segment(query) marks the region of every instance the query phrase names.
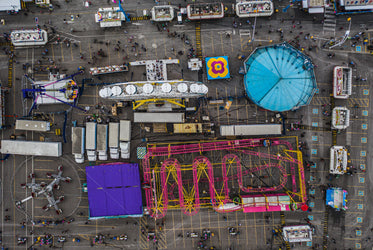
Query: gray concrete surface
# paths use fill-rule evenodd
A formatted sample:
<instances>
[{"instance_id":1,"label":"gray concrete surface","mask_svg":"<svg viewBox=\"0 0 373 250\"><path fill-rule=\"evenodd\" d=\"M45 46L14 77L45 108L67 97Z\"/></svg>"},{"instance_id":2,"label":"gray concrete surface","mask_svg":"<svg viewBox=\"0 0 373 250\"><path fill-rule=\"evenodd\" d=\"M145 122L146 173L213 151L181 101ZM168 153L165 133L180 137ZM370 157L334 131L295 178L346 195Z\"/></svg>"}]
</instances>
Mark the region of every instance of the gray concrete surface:
<instances>
[{"instance_id":1,"label":"gray concrete surface","mask_svg":"<svg viewBox=\"0 0 373 250\"><path fill-rule=\"evenodd\" d=\"M98 114L109 119L132 119L132 108L122 108L118 117L112 117L95 108L97 104L103 104L108 111L112 102L98 98L98 87L86 86L78 106L91 108L88 114L62 105L39 107L34 113L50 113L47 117L53 124L51 133L38 133L14 131L15 116L23 116L27 110L22 108L21 81L24 71L21 66L27 62L34 68L58 66L62 72L74 73L79 65L88 68L92 65L102 66L140 59L169 58L180 58L180 65L170 66L168 71L169 79L178 79L182 77L182 68L184 79L198 80L197 73L187 71L187 53L191 47L177 37L169 39L167 31L158 31L157 27L149 21L136 21L116 29L100 29L98 24L94 23L94 14L98 7L115 6L110 3L94 1L91 7L85 9L81 1L54 1L55 11L50 15L47 10L30 6L26 16L23 12L14 16L0 14L7 24L0 27L1 33L15 29L35 27L34 18L38 17L40 26L48 25L51 41L45 48L16 49L13 85L6 97L7 125L12 127L2 131L2 139L8 139L11 134L25 134L28 140L39 140L41 136L56 141L63 141L63 137L55 135L54 129L62 129L64 120L61 110L69 111L67 115L66 140L63 147L64 156L57 160L44 157L11 156L8 160L1 163L2 196L1 207L1 217L2 245L11 249L25 249L31 246L34 238L47 232L56 236L65 234L68 241L63 245L57 242L54 246L66 249L87 249L91 247L92 238L99 233L111 236L128 233L129 241L106 241L107 245L99 248L112 249L196 249L197 240L177 236L207 228L216 234L207 245L223 249L271 249L272 229L281 225L279 212L247 214L237 212L226 215L226 219L210 210L203 209L193 217L186 216L179 210L170 210L165 219L164 226L158 221L144 217L140 219L113 219L88 222L88 204L87 195L81 192L81 184L85 182L85 166L94 163L76 164L71 153L70 128L76 119L81 126L88 115ZM366 172L358 171L351 176L328 179L329 149L332 144L332 133L327 131L303 130L287 133L287 135L297 135L301 141L307 143L307 147L303 147L303 157L317 164L305 172L312 212L285 212L285 224L303 224L308 216L316 228L312 246L295 244L291 249L322 249L325 203L323 188L328 183L345 188L349 192L346 212L329 211L328 232L328 249L371 249L371 201L370 194L372 186L370 139L371 132L370 83L372 77L372 57L361 43L362 52L356 52L356 47L351 47L351 41L347 41L341 48L334 51L336 55L332 60L327 57L328 51L322 48L322 44L334 34L323 32L322 15L316 15L316 21L295 6L285 13L281 11L288 3L275 1L275 5L280 11L269 18L258 18L254 42L249 43L251 37L240 33L252 32L253 18L248 20L229 17L219 20L202 22L202 56L228 55L232 79L219 81L207 81L204 72L202 80L207 83L210 90L208 96L213 99L244 95L242 76L237 73L242 61L237 59L240 54L249 55L256 46L280 42L280 36L276 29L283 28L285 40L290 40L299 35L301 45L317 65L316 74L319 90L310 105L294 112L284 112L287 124L298 121L306 125L330 128L330 117L323 116L322 111L330 108L330 95L332 91L332 70L334 66L346 64L352 60L357 64L352 74L368 79L367 83L354 80L353 94L347 101L336 101L335 104L349 107L352 112L351 126L337 135L337 144L349 145L351 166L365 166ZM38 181L44 181L46 172L54 172L60 163L64 166L66 174L74 180L69 184L62 184L62 189L55 194L65 194L65 201L60 204L65 213L61 216L40 210L47 200L37 199L28 202L24 212L16 208L13 203L31 193L20 188L20 184L27 181L29 172L35 172ZM270 122L275 113L262 110L244 98L234 99L230 111L220 110L219 105L202 105L201 114L209 115L216 125L225 124L255 123ZM146 138L150 142L194 140L205 139L200 136L188 137L163 135L161 139L146 132L138 125L133 128L131 161L136 161L136 147L146 145L141 139ZM133 79L144 80L143 69L135 66L128 72L93 79L93 83L129 81L133 71ZM352 16L352 35L364 30L370 39L372 26L371 14ZM191 44L195 48L195 23L179 25L175 21L168 25L169 31L187 35ZM126 2L125 7L132 14L140 15L143 9L150 9L154 3L150 0ZM40 223L34 226L28 221L31 216L36 220L52 220L74 217L75 221L69 224L44 226ZM0 80L6 87L8 71L7 55L2 53L0 63ZM336 37L342 36L347 28L346 17L337 17ZM141 228L156 231L159 240L155 245L141 233ZM235 238L228 236L227 228L231 226L237 226L242 233ZM131 50L134 42L144 45L147 50L140 53ZM16 236L28 237L27 245L17 246ZM46 72L34 71L33 78L41 80L47 78ZM281 246L280 238L273 237L273 250ZM71 41L70 48L65 43L55 44L58 34L62 40ZM71 14L77 16L73 23L64 24L63 19L69 20ZM315 42L303 39L308 32L315 37ZM82 78L93 78L87 73L76 78L80 84ZM233 19L243 25L236 29L232 27ZM192 1L174 1L175 5L185 5ZM96 54L102 48L107 56L102 58ZM43 59L41 53L46 47L50 52ZM118 52L113 49L119 40L121 48ZM71 240L76 237L81 238L80 244ZM313 49L308 51L309 45L318 45ZM182 57L176 53L180 50L185 53ZM24 106L30 107L31 103L28 99ZM197 105L192 99L188 105ZM10 216L10 221L5 221L5 216ZM55 27L55 35L49 27ZM227 38L225 32L233 33ZM133 43L128 42L133 35ZM20 224L27 222L24 228ZM233 1L223 1L229 4ZM84 59L80 59L80 52Z\"/></svg>"}]
</instances>

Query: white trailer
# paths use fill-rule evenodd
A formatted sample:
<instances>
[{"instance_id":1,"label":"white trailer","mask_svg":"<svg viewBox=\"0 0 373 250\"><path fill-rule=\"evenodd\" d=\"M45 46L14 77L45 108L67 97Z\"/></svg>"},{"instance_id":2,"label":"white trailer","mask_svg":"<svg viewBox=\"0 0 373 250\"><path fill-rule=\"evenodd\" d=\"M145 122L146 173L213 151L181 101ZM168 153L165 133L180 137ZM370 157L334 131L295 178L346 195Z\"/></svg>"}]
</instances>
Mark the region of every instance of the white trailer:
<instances>
[{"instance_id":1,"label":"white trailer","mask_svg":"<svg viewBox=\"0 0 373 250\"><path fill-rule=\"evenodd\" d=\"M352 68L340 66L335 66L333 72L333 96L338 99L347 99L352 93Z\"/></svg>"},{"instance_id":2,"label":"white trailer","mask_svg":"<svg viewBox=\"0 0 373 250\"><path fill-rule=\"evenodd\" d=\"M332 122L331 124L333 129L346 129L350 124L350 111L345 107L335 107L332 111Z\"/></svg>"},{"instance_id":3,"label":"white trailer","mask_svg":"<svg viewBox=\"0 0 373 250\"><path fill-rule=\"evenodd\" d=\"M97 157L96 152L96 138L97 124L93 122L87 122L86 125L86 148L87 156L89 161L96 161Z\"/></svg>"},{"instance_id":4,"label":"white trailer","mask_svg":"<svg viewBox=\"0 0 373 250\"><path fill-rule=\"evenodd\" d=\"M74 156L76 162L79 163L84 163L85 141L85 128L83 127L72 127L72 153Z\"/></svg>"},{"instance_id":5,"label":"white trailer","mask_svg":"<svg viewBox=\"0 0 373 250\"><path fill-rule=\"evenodd\" d=\"M35 156L45 156L58 157L62 156L62 142L46 142L32 141L10 140L1 140L1 153L4 154L28 155Z\"/></svg>"},{"instance_id":6,"label":"white trailer","mask_svg":"<svg viewBox=\"0 0 373 250\"><path fill-rule=\"evenodd\" d=\"M174 18L174 7L170 5L163 5L161 6L154 6L151 10L152 21L165 22L172 21Z\"/></svg>"},{"instance_id":7,"label":"white trailer","mask_svg":"<svg viewBox=\"0 0 373 250\"><path fill-rule=\"evenodd\" d=\"M108 148L108 125L106 124L98 124L97 127L97 145L98 159L104 161L106 161L108 158L107 152Z\"/></svg>"},{"instance_id":8,"label":"white trailer","mask_svg":"<svg viewBox=\"0 0 373 250\"><path fill-rule=\"evenodd\" d=\"M237 4L236 5L236 14L239 18L256 17L266 16L270 16L273 14L274 10L274 6L272 1L268 0L258 0L248 1L236 0Z\"/></svg>"},{"instance_id":9,"label":"white trailer","mask_svg":"<svg viewBox=\"0 0 373 250\"><path fill-rule=\"evenodd\" d=\"M330 148L330 174L335 174L342 175L347 172L348 156L347 150L345 147L341 146L334 146Z\"/></svg>"},{"instance_id":10,"label":"white trailer","mask_svg":"<svg viewBox=\"0 0 373 250\"><path fill-rule=\"evenodd\" d=\"M120 138L119 136L120 142L121 158L125 159L129 159L130 157L130 149L131 131L131 121L125 120L121 120L120 123Z\"/></svg>"},{"instance_id":11,"label":"white trailer","mask_svg":"<svg viewBox=\"0 0 373 250\"><path fill-rule=\"evenodd\" d=\"M119 123L116 123L113 122L109 123L109 146L110 158L113 159L119 159Z\"/></svg>"},{"instance_id":12,"label":"white trailer","mask_svg":"<svg viewBox=\"0 0 373 250\"><path fill-rule=\"evenodd\" d=\"M283 232L283 237L285 241L293 243L294 242L312 242L312 230L310 226L308 225L298 225L294 226L284 226L282 230Z\"/></svg>"},{"instance_id":13,"label":"white trailer","mask_svg":"<svg viewBox=\"0 0 373 250\"><path fill-rule=\"evenodd\" d=\"M282 133L282 125L280 124L254 124L252 125L224 125L220 126L220 135L223 136L249 136L268 135L281 135Z\"/></svg>"},{"instance_id":14,"label":"white trailer","mask_svg":"<svg viewBox=\"0 0 373 250\"><path fill-rule=\"evenodd\" d=\"M119 27L122 25L122 21L125 21L125 17L123 13L119 9L119 7L112 7L110 8L99 8L96 14L95 15L95 22L100 24L100 27L104 28L109 27Z\"/></svg>"},{"instance_id":15,"label":"white trailer","mask_svg":"<svg viewBox=\"0 0 373 250\"><path fill-rule=\"evenodd\" d=\"M185 121L185 114L183 113L163 113L143 112L138 112L134 113L134 122L137 123L184 123Z\"/></svg>"},{"instance_id":16,"label":"white trailer","mask_svg":"<svg viewBox=\"0 0 373 250\"><path fill-rule=\"evenodd\" d=\"M28 120L16 120L16 122L15 129L19 130L34 131L41 132L45 132L50 131L50 123L47 121Z\"/></svg>"}]
</instances>

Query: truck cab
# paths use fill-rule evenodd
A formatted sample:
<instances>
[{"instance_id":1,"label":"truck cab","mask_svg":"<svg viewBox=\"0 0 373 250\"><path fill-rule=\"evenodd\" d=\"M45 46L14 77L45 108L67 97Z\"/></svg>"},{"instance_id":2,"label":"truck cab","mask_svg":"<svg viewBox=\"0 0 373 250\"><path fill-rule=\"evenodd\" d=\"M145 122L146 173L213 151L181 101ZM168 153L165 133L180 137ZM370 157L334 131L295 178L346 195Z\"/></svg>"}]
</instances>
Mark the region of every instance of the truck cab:
<instances>
[{"instance_id":1,"label":"truck cab","mask_svg":"<svg viewBox=\"0 0 373 250\"><path fill-rule=\"evenodd\" d=\"M130 157L130 149L131 131L131 121L125 120L121 120L120 123L120 142L121 158L125 159L129 159Z\"/></svg>"}]
</instances>

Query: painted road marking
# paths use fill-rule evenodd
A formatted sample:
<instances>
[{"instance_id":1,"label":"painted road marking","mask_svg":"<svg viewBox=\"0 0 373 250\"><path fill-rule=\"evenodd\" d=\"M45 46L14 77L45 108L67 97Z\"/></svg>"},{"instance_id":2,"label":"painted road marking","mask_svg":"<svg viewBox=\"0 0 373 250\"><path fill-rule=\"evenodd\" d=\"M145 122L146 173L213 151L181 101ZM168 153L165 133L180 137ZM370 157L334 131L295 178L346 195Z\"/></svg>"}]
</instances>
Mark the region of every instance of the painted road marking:
<instances>
[{"instance_id":1,"label":"painted road marking","mask_svg":"<svg viewBox=\"0 0 373 250\"><path fill-rule=\"evenodd\" d=\"M364 89L363 91L363 95L369 95L369 89Z\"/></svg>"},{"instance_id":2,"label":"painted road marking","mask_svg":"<svg viewBox=\"0 0 373 250\"><path fill-rule=\"evenodd\" d=\"M356 230L356 236L361 236L362 234L361 230Z\"/></svg>"},{"instance_id":3,"label":"painted road marking","mask_svg":"<svg viewBox=\"0 0 373 250\"><path fill-rule=\"evenodd\" d=\"M310 202L309 205L309 206L313 208L315 205L315 203L314 202Z\"/></svg>"},{"instance_id":4,"label":"painted road marking","mask_svg":"<svg viewBox=\"0 0 373 250\"><path fill-rule=\"evenodd\" d=\"M363 218L362 217L358 217L356 218L357 220L356 219L357 223L362 223L363 222Z\"/></svg>"},{"instance_id":5,"label":"painted road marking","mask_svg":"<svg viewBox=\"0 0 373 250\"><path fill-rule=\"evenodd\" d=\"M318 141L318 136L312 136L312 141Z\"/></svg>"},{"instance_id":6,"label":"painted road marking","mask_svg":"<svg viewBox=\"0 0 373 250\"><path fill-rule=\"evenodd\" d=\"M363 204L358 204L358 208L359 210L363 210Z\"/></svg>"},{"instance_id":7,"label":"painted road marking","mask_svg":"<svg viewBox=\"0 0 373 250\"><path fill-rule=\"evenodd\" d=\"M317 168L315 167L317 166L315 162L314 165L311 166L311 168Z\"/></svg>"},{"instance_id":8,"label":"painted road marking","mask_svg":"<svg viewBox=\"0 0 373 250\"><path fill-rule=\"evenodd\" d=\"M320 109L317 108L313 108L312 113L314 114L318 114L318 110Z\"/></svg>"},{"instance_id":9,"label":"painted road marking","mask_svg":"<svg viewBox=\"0 0 373 250\"><path fill-rule=\"evenodd\" d=\"M313 195L315 194L315 189L312 189L308 192Z\"/></svg>"},{"instance_id":10,"label":"painted road marking","mask_svg":"<svg viewBox=\"0 0 373 250\"><path fill-rule=\"evenodd\" d=\"M356 243L355 245L356 249L361 249L361 243Z\"/></svg>"},{"instance_id":11,"label":"painted road marking","mask_svg":"<svg viewBox=\"0 0 373 250\"><path fill-rule=\"evenodd\" d=\"M362 113L363 116L368 116L368 110L363 110Z\"/></svg>"},{"instance_id":12,"label":"painted road marking","mask_svg":"<svg viewBox=\"0 0 373 250\"><path fill-rule=\"evenodd\" d=\"M359 177L359 183L365 183L365 178L363 177Z\"/></svg>"},{"instance_id":13,"label":"painted road marking","mask_svg":"<svg viewBox=\"0 0 373 250\"><path fill-rule=\"evenodd\" d=\"M361 157L365 157L366 155L366 151L360 151L360 155Z\"/></svg>"},{"instance_id":14,"label":"painted road marking","mask_svg":"<svg viewBox=\"0 0 373 250\"><path fill-rule=\"evenodd\" d=\"M318 122L312 122L312 127L318 127Z\"/></svg>"},{"instance_id":15,"label":"painted road marking","mask_svg":"<svg viewBox=\"0 0 373 250\"><path fill-rule=\"evenodd\" d=\"M308 215L308 219L312 221L314 217L312 215Z\"/></svg>"},{"instance_id":16,"label":"painted road marking","mask_svg":"<svg viewBox=\"0 0 373 250\"><path fill-rule=\"evenodd\" d=\"M358 191L358 196L364 196L364 192L365 191L362 190Z\"/></svg>"},{"instance_id":17,"label":"painted road marking","mask_svg":"<svg viewBox=\"0 0 373 250\"><path fill-rule=\"evenodd\" d=\"M361 52L362 50L361 46L356 46L356 52Z\"/></svg>"},{"instance_id":18,"label":"painted road marking","mask_svg":"<svg viewBox=\"0 0 373 250\"><path fill-rule=\"evenodd\" d=\"M366 169L366 165L364 164L360 164L360 169L365 170Z\"/></svg>"},{"instance_id":19,"label":"painted road marking","mask_svg":"<svg viewBox=\"0 0 373 250\"><path fill-rule=\"evenodd\" d=\"M311 149L311 153L312 155L316 155L317 153L317 149Z\"/></svg>"},{"instance_id":20,"label":"painted road marking","mask_svg":"<svg viewBox=\"0 0 373 250\"><path fill-rule=\"evenodd\" d=\"M365 130L367 129L367 124L362 124L362 129Z\"/></svg>"},{"instance_id":21,"label":"painted road marking","mask_svg":"<svg viewBox=\"0 0 373 250\"><path fill-rule=\"evenodd\" d=\"M366 137L362 137L361 140L362 143L367 143L367 138Z\"/></svg>"},{"instance_id":22,"label":"painted road marking","mask_svg":"<svg viewBox=\"0 0 373 250\"><path fill-rule=\"evenodd\" d=\"M305 244L310 247L312 246L312 241L310 241Z\"/></svg>"}]
</instances>

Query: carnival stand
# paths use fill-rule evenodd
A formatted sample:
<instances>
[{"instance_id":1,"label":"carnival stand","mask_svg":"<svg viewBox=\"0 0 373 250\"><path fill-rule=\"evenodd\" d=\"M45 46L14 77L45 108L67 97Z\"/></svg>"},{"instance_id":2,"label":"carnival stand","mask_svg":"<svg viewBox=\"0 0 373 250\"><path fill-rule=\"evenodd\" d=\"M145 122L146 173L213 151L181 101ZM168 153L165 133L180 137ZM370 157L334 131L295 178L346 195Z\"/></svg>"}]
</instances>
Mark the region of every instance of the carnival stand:
<instances>
[{"instance_id":1,"label":"carnival stand","mask_svg":"<svg viewBox=\"0 0 373 250\"><path fill-rule=\"evenodd\" d=\"M188 19L192 20L211 19L216 19L223 18L224 16L224 7L223 3L192 3L194 4L189 4L187 7L187 13Z\"/></svg>"},{"instance_id":2,"label":"carnival stand","mask_svg":"<svg viewBox=\"0 0 373 250\"><path fill-rule=\"evenodd\" d=\"M45 45L48 41L48 36L46 31L41 29L33 29L29 30L16 30L12 31L10 35L11 41L14 46L30 46Z\"/></svg>"},{"instance_id":3,"label":"carnival stand","mask_svg":"<svg viewBox=\"0 0 373 250\"><path fill-rule=\"evenodd\" d=\"M193 58L188 60L188 69L190 69L192 71L199 71L202 67L202 61L200 59L196 58Z\"/></svg>"},{"instance_id":4,"label":"carnival stand","mask_svg":"<svg viewBox=\"0 0 373 250\"><path fill-rule=\"evenodd\" d=\"M126 65L110 65L112 66L100 67L96 67L90 68L90 71L89 71L91 75L98 75L114 73L125 72L129 71L128 70L128 66Z\"/></svg>"},{"instance_id":5,"label":"carnival stand","mask_svg":"<svg viewBox=\"0 0 373 250\"><path fill-rule=\"evenodd\" d=\"M347 168L347 150L345 147L341 146L332 146L330 150L330 174L337 174L342 175L346 172Z\"/></svg>"},{"instance_id":6,"label":"carnival stand","mask_svg":"<svg viewBox=\"0 0 373 250\"><path fill-rule=\"evenodd\" d=\"M236 15L241 18L250 17L270 16L273 14L274 10L274 6L272 1L245 1L237 0L236 9Z\"/></svg>"},{"instance_id":7,"label":"carnival stand","mask_svg":"<svg viewBox=\"0 0 373 250\"><path fill-rule=\"evenodd\" d=\"M174 18L174 7L170 5L165 5L163 6L154 6L151 10L152 20L161 22L172 21Z\"/></svg>"},{"instance_id":8,"label":"carnival stand","mask_svg":"<svg viewBox=\"0 0 373 250\"><path fill-rule=\"evenodd\" d=\"M119 27L122 25L122 21L125 21L126 19L125 15L121 12L119 7L112 7L110 8L99 8L96 14L95 15L95 21L100 24L100 27Z\"/></svg>"},{"instance_id":9,"label":"carnival stand","mask_svg":"<svg viewBox=\"0 0 373 250\"><path fill-rule=\"evenodd\" d=\"M147 80L150 81L158 81L167 80L167 64L178 64L180 60L176 59L167 59L165 60L152 60L140 61L130 62L131 67L132 66L138 66L145 65L146 67L146 72Z\"/></svg>"},{"instance_id":10,"label":"carnival stand","mask_svg":"<svg viewBox=\"0 0 373 250\"><path fill-rule=\"evenodd\" d=\"M310 226L308 225L298 225L296 226L285 226L282 228L283 234L283 239L288 242L308 242L312 241L312 230Z\"/></svg>"},{"instance_id":11,"label":"carnival stand","mask_svg":"<svg viewBox=\"0 0 373 250\"><path fill-rule=\"evenodd\" d=\"M335 107L332 111L332 124L331 124L333 129L345 129L349 126L350 120L350 111L345 107Z\"/></svg>"},{"instance_id":12,"label":"carnival stand","mask_svg":"<svg viewBox=\"0 0 373 250\"><path fill-rule=\"evenodd\" d=\"M338 99L346 99L351 95L352 91L352 69L348 67L346 67L338 66L334 68L333 73L333 96Z\"/></svg>"},{"instance_id":13,"label":"carnival stand","mask_svg":"<svg viewBox=\"0 0 373 250\"><path fill-rule=\"evenodd\" d=\"M326 205L327 205L333 208L337 211L340 211L340 209L345 210L347 209L346 203L347 201L346 197L348 193L346 192L348 191L341 189L343 188L337 188L333 187L326 190Z\"/></svg>"}]
</instances>

